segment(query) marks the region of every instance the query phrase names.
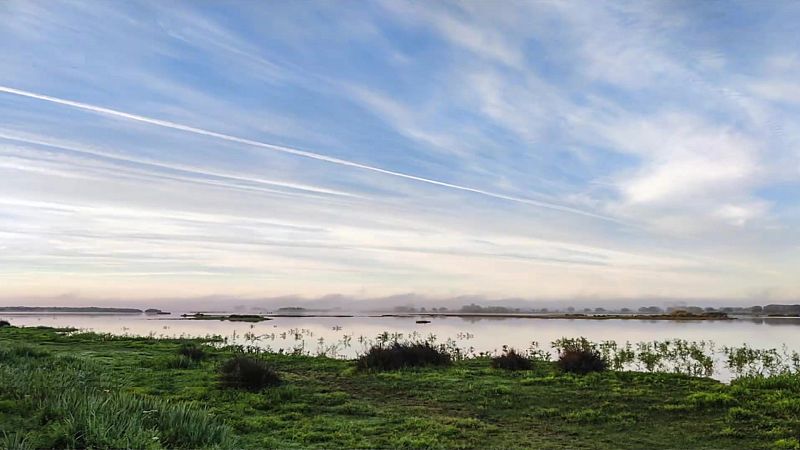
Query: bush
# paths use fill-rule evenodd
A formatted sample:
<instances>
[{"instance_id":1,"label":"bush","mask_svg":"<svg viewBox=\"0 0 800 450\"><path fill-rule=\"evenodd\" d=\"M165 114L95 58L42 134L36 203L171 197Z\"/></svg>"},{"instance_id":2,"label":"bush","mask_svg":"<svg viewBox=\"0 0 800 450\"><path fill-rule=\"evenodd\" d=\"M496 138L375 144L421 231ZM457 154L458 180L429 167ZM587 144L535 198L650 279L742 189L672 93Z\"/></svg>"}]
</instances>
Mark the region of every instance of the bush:
<instances>
[{"instance_id":1,"label":"bush","mask_svg":"<svg viewBox=\"0 0 800 450\"><path fill-rule=\"evenodd\" d=\"M492 358L491 363L491 367L496 369L515 370L532 370L532 364L530 359L518 353L513 349L504 350L503 354Z\"/></svg>"},{"instance_id":2,"label":"bush","mask_svg":"<svg viewBox=\"0 0 800 450\"><path fill-rule=\"evenodd\" d=\"M178 354L196 362L201 360L205 358L206 356L204 349L195 345L196 344L189 343L187 344L183 344L178 350Z\"/></svg>"},{"instance_id":3,"label":"bush","mask_svg":"<svg viewBox=\"0 0 800 450\"><path fill-rule=\"evenodd\" d=\"M5 320L0 320L0 328L5 327L9 327L11 326L10 322L9 322Z\"/></svg>"},{"instance_id":4,"label":"bush","mask_svg":"<svg viewBox=\"0 0 800 450\"><path fill-rule=\"evenodd\" d=\"M557 364L560 369L565 372L580 374L585 374L591 372L597 372L606 370L607 364L599 352L593 349L579 348L568 348L559 353L559 357Z\"/></svg>"},{"instance_id":5,"label":"bush","mask_svg":"<svg viewBox=\"0 0 800 450\"><path fill-rule=\"evenodd\" d=\"M222 385L227 387L252 391L259 391L267 387L279 384L281 380L279 376L265 361L241 355L237 355L224 363L220 368Z\"/></svg>"},{"instance_id":6,"label":"bush","mask_svg":"<svg viewBox=\"0 0 800 450\"><path fill-rule=\"evenodd\" d=\"M451 364L451 358L449 354L433 346L429 343L400 343L396 342L386 347L382 346L374 346L365 354L357 359L357 368L361 370L397 370L409 367L434 366L443 366Z\"/></svg>"}]
</instances>

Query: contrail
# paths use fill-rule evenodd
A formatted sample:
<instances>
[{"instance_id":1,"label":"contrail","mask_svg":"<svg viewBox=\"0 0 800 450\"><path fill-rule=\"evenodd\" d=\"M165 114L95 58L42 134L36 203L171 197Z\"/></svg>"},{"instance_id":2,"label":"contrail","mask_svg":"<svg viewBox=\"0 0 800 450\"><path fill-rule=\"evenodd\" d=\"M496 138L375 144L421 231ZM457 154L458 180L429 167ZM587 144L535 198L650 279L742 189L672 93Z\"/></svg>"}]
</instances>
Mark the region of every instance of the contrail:
<instances>
[{"instance_id":1,"label":"contrail","mask_svg":"<svg viewBox=\"0 0 800 450\"><path fill-rule=\"evenodd\" d=\"M356 198L364 198L356 194L314 186L259 178L255 178L222 172L210 171L190 166L158 162L144 158L124 157L117 154L97 150L93 148L76 146L9 134L0 127L0 140L6 140L48 147L88 155L96 156L124 163L132 163L160 169L166 169L196 175L207 176L251 183L281 187L316 193ZM280 193L281 191L271 191Z\"/></svg>"},{"instance_id":2,"label":"contrail","mask_svg":"<svg viewBox=\"0 0 800 450\"><path fill-rule=\"evenodd\" d=\"M168 121L157 119L103 107L4 86L0 86L0 92L36 99L92 112L126 119L134 121L211 137L231 142L243 144L339 165L361 169L392 176L478 194L495 198L575 214L618 223L622 223L614 218L562 205L507 195L470 187L445 182L390 170L289 147L267 143L216 132Z\"/></svg>"}]
</instances>

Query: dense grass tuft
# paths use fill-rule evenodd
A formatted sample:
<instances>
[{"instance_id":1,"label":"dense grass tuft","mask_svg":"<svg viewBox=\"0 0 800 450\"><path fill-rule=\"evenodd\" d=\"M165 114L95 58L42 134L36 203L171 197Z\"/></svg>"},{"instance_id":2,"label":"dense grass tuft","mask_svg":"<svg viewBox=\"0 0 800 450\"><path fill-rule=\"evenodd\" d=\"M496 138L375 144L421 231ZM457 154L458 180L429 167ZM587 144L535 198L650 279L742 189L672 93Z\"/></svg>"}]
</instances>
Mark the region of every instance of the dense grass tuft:
<instances>
[{"instance_id":1,"label":"dense grass tuft","mask_svg":"<svg viewBox=\"0 0 800 450\"><path fill-rule=\"evenodd\" d=\"M525 356L520 354L514 349L504 349L503 354L492 358L490 366L496 369L515 370L531 370L533 366L531 360Z\"/></svg>"},{"instance_id":2,"label":"dense grass tuft","mask_svg":"<svg viewBox=\"0 0 800 450\"><path fill-rule=\"evenodd\" d=\"M736 405L737 401L731 394L719 392L697 392L688 396L687 399L688 403L698 409L721 408Z\"/></svg>"},{"instance_id":3,"label":"dense grass tuft","mask_svg":"<svg viewBox=\"0 0 800 450\"><path fill-rule=\"evenodd\" d=\"M6 428L0 423L0 428L4 433L0 442L1 448L189 448L232 447L236 445L230 428L214 419L206 410L192 403L177 402L115 390L100 366L73 356L57 356L41 351L37 352L23 351L7 352L15 357L0 363L0 392L12 402L13 408L26 413L37 420L37 434Z\"/></svg>"},{"instance_id":4,"label":"dense grass tuft","mask_svg":"<svg viewBox=\"0 0 800 450\"><path fill-rule=\"evenodd\" d=\"M220 369L221 375L220 379L223 386L231 388L240 389L251 391L259 391L267 387L279 384L281 380L279 376L265 361L242 355L237 355L225 362Z\"/></svg>"},{"instance_id":5,"label":"dense grass tuft","mask_svg":"<svg viewBox=\"0 0 800 450\"><path fill-rule=\"evenodd\" d=\"M49 356L50 352L39 347L33 346L23 343L16 343L6 346L0 346L0 362L5 361L11 361L23 358L39 358Z\"/></svg>"},{"instance_id":6,"label":"dense grass tuft","mask_svg":"<svg viewBox=\"0 0 800 450\"><path fill-rule=\"evenodd\" d=\"M600 353L594 349L578 348L564 349L559 355L557 363L558 367L564 372L580 374L585 374L591 372L601 372L607 370L607 364Z\"/></svg>"},{"instance_id":7,"label":"dense grass tuft","mask_svg":"<svg viewBox=\"0 0 800 450\"><path fill-rule=\"evenodd\" d=\"M196 361L190 358L183 355L176 355L163 361L164 367L171 369L189 369L197 367L199 365L199 361Z\"/></svg>"},{"instance_id":8,"label":"dense grass tuft","mask_svg":"<svg viewBox=\"0 0 800 450\"><path fill-rule=\"evenodd\" d=\"M357 368L361 370L375 370L379 371L394 370L410 367L433 366L446 366L451 364L451 358L449 354L442 350L435 347L428 343L400 343L396 342L388 346L374 346L357 360Z\"/></svg>"},{"instance_id":9,"label":"dense grass tuft","mask_svg":"<svg viewBox=\"0 0 800 450\"><path fill-rule=\"evenodd\" d=\"M192 343L184 343L178 350L178 354L191 360L196 362L205 359L206 355L205 351L203 348Z\"/></svg>"},{"instance_id":10,"label":"dense grass tuft","mask_svg":"<svg viewBox=\"0 0 800 450\"><path fill-rule=\"evenodd\" d=\"M784 373L767 377L765 376L745 376L732 381L732 385L740 387L744 389L777 390L783 390L795 393L800 393L800 374L796 373Z\"/></svg>"},{"instance_id":11,"label":"dense grass tuft","mask_svg":"<svg viewBox=\"0 0 800 450\"><path fill-rule=\"evenodd\" d=\"M28 442L28 437L26 433L17 432L7 433L5 430L0 437L0 448L8 450L27 450L33 448Z\"/></svg>"}]
</instances>

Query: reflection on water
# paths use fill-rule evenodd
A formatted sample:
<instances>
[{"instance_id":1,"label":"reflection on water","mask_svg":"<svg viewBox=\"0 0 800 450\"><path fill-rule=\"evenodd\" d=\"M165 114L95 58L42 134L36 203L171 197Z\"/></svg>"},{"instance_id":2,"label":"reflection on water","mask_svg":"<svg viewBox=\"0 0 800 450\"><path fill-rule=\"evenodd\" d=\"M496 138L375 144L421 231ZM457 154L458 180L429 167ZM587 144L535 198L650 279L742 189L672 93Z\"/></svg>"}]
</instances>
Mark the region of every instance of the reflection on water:
<instances>
[{"instance_id":1,"label":"reflection on water","mask_svg":"<svg viewBox=\"0 0 800 450\"><path fill-rule=\"evenodd\" d=\"M718 347L747 345L757 348L780 348L785 345L789 350L800 351L800 342L796 338L800 318L769 318L729 321L591 320L469 317L431 317L431 323L416 323L417 317L277 317L272 320L258 323L184 320L175 313L171 316L56 314L5 314L1 317L18 326L38 326L71 327L100 332L160 337L200 337L218 334L232 344L255 345L275 351L291 351L301 348L312 354L322 352L340 357L353 358L383 333L403 339L428 339L434 336L439 343L449 342L473 353L497 352L505 345L521 349L527 349L532 341L537 341L546 348L549 343L559 338L583 336L592 341L614 340L619 343L677 339L693 341L713 341Z\"/></svg>"}]
</instances>

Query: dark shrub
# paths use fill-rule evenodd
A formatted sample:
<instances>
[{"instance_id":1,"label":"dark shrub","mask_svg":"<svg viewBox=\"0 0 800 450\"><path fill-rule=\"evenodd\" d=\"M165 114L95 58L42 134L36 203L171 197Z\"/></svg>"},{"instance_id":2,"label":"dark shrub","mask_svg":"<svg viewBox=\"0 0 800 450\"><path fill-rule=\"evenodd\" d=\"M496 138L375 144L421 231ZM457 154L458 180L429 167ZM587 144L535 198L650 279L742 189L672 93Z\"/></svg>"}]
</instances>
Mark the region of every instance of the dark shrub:
<instances>
[{"instance_id":1,"label":"dark shrub","mask_svg":"<svg viewBox=\"0 0 800 450\"><path fill-rule=\"evenodd\" d=\"M593 349L579 348L569 348L560 352L557 364L560 369L566 372L581 374L597 371L605 371L608 365L599 352Z\"/></svg>"},{"instance_id":2,"label":"dark shrub","mask_svg":"<svg viewBox=\"0 0 800 450\"><path fill-rule=\"evenodd\" d=\"M279 384L281 380L279 376L265 361L241 355L237 355L225 362L220 368L222 385L227 387L252 391L258 391L270 386Z\"/></svg>"},{"instance_id":3,"label":"dark shrub","mask_svg":"<svg viewBox=\"0 0 800 450\"><path fill-rule=\"evenodd\" d=\"M10 322L4 320L0 320L0 328L5 327L9 327L11 326Z\"/></svg>"},{"instance_id":4,"label":"dark shrub","mask_svg":"<svg viewBox=\"0 0 800 450\"><path fill-rule=\"evenodd\" d=\"M196 362L204 359L206 355L203 348L191 343L183 344L178 350L178 354L183 356L191 360Z\"/></svg>"},{"instance_id":5,"label":"dark shrub","mask_svg":"<svg viewBox=\"0 0 800 450\"><path fill-rule=\"evenodd\" d=\"M513 349L504 349L503 354L492 358L491 363L491 367L496 369L515 370L532 370L532 364L530 359L518 353Z\"/></svg>"},{"instance_id":6,"label":"dark shrub","mask_svg":"<svg viewBox=\"0 0 800 450\"><path fill-rule=\"evenodd\" d=\"M443 351L434 347L428 343L398 343L396 342L388 346L374 346L365 354L357 360L357 368L363 370L396 370L408 367L418 367L431 365L436 366L450 365L451 361L450 355Z\"/></svg>"}]
</instances>

